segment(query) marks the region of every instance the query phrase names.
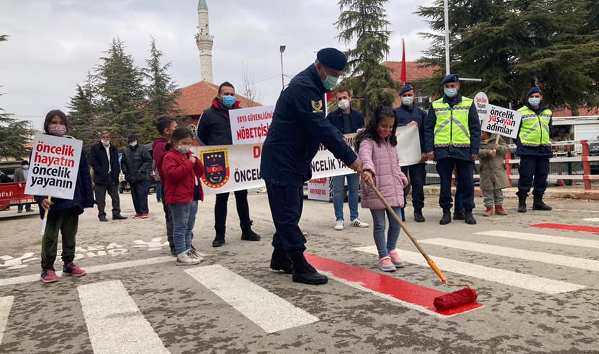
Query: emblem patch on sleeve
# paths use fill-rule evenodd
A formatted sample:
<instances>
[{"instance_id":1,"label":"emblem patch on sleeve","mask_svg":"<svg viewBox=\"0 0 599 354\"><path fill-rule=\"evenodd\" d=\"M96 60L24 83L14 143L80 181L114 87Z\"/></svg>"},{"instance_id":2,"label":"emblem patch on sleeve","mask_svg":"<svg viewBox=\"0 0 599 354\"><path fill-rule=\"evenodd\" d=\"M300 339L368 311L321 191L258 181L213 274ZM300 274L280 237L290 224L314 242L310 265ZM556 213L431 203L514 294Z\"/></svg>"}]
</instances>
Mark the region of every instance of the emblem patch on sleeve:
<instances>
[{"instance_id":1,"label":"emblem patch on sleeve","mask_svg":"<svg viewBox=\"0 0 599 354\"><path fill-rule=\"evenodd\" d=\"M313 113L318 113L323 112L323 104L322 100L314 101L316 100L311 100L311 104L313 109Z\"/></svg>"}]
</instances>

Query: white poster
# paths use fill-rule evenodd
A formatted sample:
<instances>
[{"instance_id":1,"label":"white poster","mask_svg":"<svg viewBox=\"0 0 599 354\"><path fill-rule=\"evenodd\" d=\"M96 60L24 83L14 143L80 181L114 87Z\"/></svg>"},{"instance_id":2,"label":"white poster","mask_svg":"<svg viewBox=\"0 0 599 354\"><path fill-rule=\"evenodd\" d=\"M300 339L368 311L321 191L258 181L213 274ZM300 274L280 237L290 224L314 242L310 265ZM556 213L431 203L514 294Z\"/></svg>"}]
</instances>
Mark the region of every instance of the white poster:
<instances>
[{"instance_id":1,"label":"white poster","mask_svg":"<svg viewBox=\"0 0 599 354\"><path fill-rule=\"evenodd\" d=\"M246 108L231 110L230 109L229 114L231 125L232 139L234 145L243 144L256 144L263 143L266 138L272 119L274 111L274 106L259 106L257 107Z\"/></svg>"},{"instance_id":2,"label":"white poster","mask_svg":"<svg viewBox=\"0 0 599 354\"><path fill-rule=\"evenodd\" d=\"M330 178L320 178L318 179L313 179L308 182L308 199L313 200L325 201L328 202L330 197Z\"/></svg>"},{"instance_id":3,"label":"white poster","mask_svg":"<svg viewBox=\"0 0 599 354\"><path fill-rule=\"evenodd\" d=\"M194 147L194 154L199 157L204 165L204 174L202 178L203 189L206 194L215 194L263 187L264 183L260 174L260 161L262 150L262 144L251 145L243 144L241 145L211 146ZM421 157L418 128L414 126L399 127L397 132L398 138L397 152L402 166L418 163ZM313 179L317 179L350 174L354 172L343 164L341 160L335 158L331 152L321 146L311 163ZM346 142L353 147L355 134L345 135Z\"/></svg>"},{"instance_id":4,"label":"white poster","mask_svg":"<svg viewBox=\"0 0 599 354\"><path fill-rule=\"evenodd\" d=\"M25 193L29 195L35 195L48 196L72 200L76 184L82 147L82 141L70 138L65 138L42 134L38 134L32 142L31 167L27 177L27 181Z\"/></svg>"},{"instance_id":5,"label":"white poster","mask_svg":"<svg viewBox=\"0 0 599 354\"><path fill-rule=\"evenodd\" d=\"M483 92L479 92L474 98L474 102L477 109L478 115L480 120L482 121L488 117L489 101L487 95Z\"/></svg>"},{"instance_id":6,"label":"white poster","mask_svg":"<svg viewBox=\"0 0 599 354\"><path fill-rule=\"evenodd\" d=\"M488 105L488 114L482 121L481 126L481 130L507 137L513 138L513 139L517 138L522 116L519 112L505 108L493 105Z\"/></svg>"}]
</instances>

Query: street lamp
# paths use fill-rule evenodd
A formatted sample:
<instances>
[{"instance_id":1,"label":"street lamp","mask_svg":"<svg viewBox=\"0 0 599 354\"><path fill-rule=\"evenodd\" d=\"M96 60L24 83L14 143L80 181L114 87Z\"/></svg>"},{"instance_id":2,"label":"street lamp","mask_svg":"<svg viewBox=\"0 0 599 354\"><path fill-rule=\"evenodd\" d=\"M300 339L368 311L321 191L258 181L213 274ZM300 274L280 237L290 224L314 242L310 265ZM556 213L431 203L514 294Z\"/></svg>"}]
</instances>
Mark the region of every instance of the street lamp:
<instances>
[{"instance_id":1,"label":"street lamp","mask_svg":"<svg viewBox=\"0 0 599 354\"><path fill-rule=\"evenodd\" d=\"M283 59L283 54L286 48L286 46L284 45L280 45L280 51L281 69L281 74L282 86L282 90L284 90L285 86L284 76Z\"/></svg>"}]
</instances>

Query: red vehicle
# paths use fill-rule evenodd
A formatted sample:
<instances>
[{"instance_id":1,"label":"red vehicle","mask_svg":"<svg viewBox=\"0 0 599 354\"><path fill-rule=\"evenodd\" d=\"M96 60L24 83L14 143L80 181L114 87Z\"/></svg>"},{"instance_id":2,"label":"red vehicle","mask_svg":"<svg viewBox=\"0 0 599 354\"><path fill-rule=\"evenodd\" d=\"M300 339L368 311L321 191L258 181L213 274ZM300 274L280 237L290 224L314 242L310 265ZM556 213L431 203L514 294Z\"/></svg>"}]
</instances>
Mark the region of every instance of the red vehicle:
<instances>
[{"instance_id":1,"label":"red vehicle","mask_svg":"<svg viewBox=\"0 0 599 354\"><path fill-rule=\"evenodd\" d=\"M24 193L25 187L25 183L21 182L13 182L11 183L0 183L0 210L8 209L12 205L16 205L28 203L35 203L33 197Z\"/></svg>"}]
</instances>

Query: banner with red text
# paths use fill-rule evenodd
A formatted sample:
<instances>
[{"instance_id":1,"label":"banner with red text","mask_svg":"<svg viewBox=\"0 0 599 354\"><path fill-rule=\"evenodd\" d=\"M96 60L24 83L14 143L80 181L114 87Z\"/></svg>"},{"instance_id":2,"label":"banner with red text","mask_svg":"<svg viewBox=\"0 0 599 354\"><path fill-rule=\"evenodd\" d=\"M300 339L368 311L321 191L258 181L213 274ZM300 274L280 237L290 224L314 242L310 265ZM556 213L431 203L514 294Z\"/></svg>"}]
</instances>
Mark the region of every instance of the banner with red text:
<instances>
[{"instance_id":1,"label":"banner with red text","mask_svg":"<svg viewBox=\"0 0 599 354\"><path fill-rule=\"evenodd\" d=\"M82 141L71 138L58 137L44 134L38 134L34 139L32 143L32 152L30 162L31 167L27 177L25 193L29 195L40 195L72 200L73 198L79 167L80 158L82 150Z\"/></svg>"},{"instance_id":2,"label":"banner with red text","mask_svg":"<svg viewBox=\"0 0 599 354\"><path fill-rule=\"evenodd\" d=\"M230 110L229 113L233 143L234 145L243 144L256 144L263 143L266 138L272 119L274 110L274 106L257 106L259 107L254 107Z\"/></svg>"},{"instance_id":3,"label":"banner with red text","mask_svg":"<svg viewBox=\"0 0 599 354\"><path fill-rule=\"evenodd\" d=\"M522 116L519 112L505 108L493 105L488 105L488 112L486 116L482 117L481 130L507 137L515 139L517 138Z\"/></svg>"}]
</instances>

